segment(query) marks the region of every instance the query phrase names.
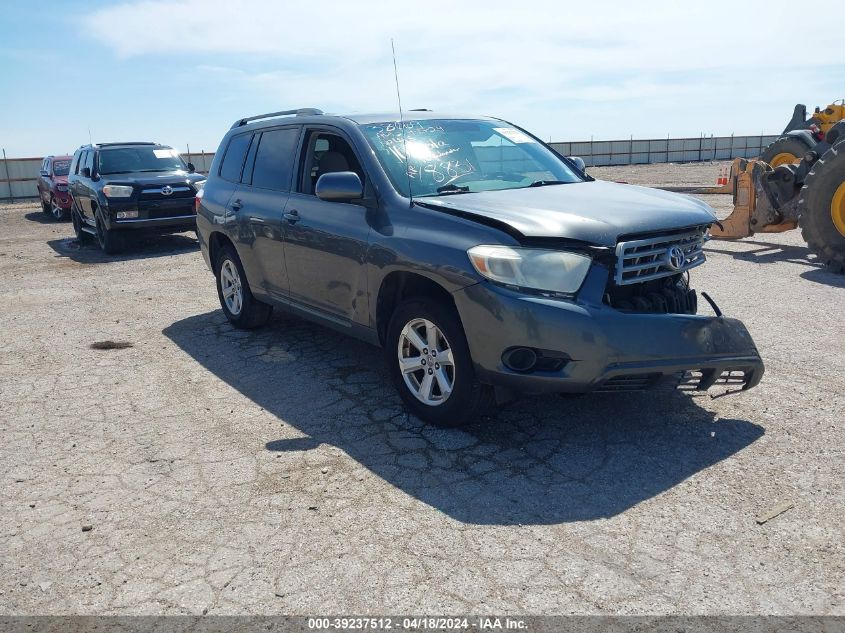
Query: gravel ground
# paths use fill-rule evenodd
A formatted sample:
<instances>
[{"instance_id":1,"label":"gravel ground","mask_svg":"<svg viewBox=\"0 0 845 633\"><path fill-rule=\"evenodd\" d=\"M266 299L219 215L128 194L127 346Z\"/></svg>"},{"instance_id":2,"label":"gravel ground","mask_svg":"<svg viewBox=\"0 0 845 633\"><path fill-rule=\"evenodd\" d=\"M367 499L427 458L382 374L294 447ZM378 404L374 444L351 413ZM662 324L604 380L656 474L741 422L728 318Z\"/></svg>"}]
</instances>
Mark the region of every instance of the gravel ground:
<instances>
[{"instance_id":1,"label":"gravel ground","mask_svg":"<svg viewBox=\"0 0 845 633\"><path fill-rule=\"evenodd\" d=\"M54 224L31 203L0 206L0 306L0 614L287 613L565 613L845 614L845 485L843 452L845 349L842 326L845 280L819 269L797 231L708 246L709 264L692 273L694 286L711 294L725 313L745 320L768 367L761 385L748 393L716 399L671 394L525 398L505 408L499 417L461 430L435 430L406 415L386 382L378 350L295 318L276 316L269 327L251 334L233 330L221 315L213 283L193 240L186 235L138 244L115 259L70 241L70 223ZM713 184L721 164L594 168L597 177L649 184ZM793 507L760 526L754 519L781 504ZM132 343L125 349L91 349L91 343L107 340ZM707 201L726 215L727 196L710 196Z\"/></svg>"}]
</instances>

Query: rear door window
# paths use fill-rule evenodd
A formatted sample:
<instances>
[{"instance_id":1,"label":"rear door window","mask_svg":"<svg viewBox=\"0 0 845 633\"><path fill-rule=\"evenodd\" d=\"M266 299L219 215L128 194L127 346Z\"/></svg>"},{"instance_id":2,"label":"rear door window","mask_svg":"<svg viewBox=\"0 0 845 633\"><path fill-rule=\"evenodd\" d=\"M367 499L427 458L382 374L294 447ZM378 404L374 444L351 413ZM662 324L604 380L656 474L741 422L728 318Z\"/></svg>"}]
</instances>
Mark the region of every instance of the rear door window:
<instances>
[{"instance_id":1,"label":"rear door window","mask_svg":"<svg viewBox=\"0 0 845 633\"><path fill-rule=\"evenodd\" d=\"M248 150L252 136L253 135L248 133L235 136L231 138L225 153L220 169L219 175L226 180L235 183L239 182L241 178L241 172L246 154Z\"/></svg>"},{"instance_id":2,"label":"rear door window","mask_svg":"<svg viewBox=\"0 0 845 633\"><path fill-rule=\"evenodd\" d=\"M252 186L262 188L283 191L289 191L293 169L294 158L299 137L299 128L281 128L263 132L257 149L252 177Z\"/></svg>"}]
</instances>

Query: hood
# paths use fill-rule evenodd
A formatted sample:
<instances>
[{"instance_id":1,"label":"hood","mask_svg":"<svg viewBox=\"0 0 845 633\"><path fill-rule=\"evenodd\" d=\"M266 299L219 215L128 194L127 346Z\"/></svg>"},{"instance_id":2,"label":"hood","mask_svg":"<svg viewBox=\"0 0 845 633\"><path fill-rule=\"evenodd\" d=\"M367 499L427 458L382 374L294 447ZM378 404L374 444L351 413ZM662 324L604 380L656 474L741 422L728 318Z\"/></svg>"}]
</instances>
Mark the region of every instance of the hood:
<instances>
[{"instance_id":1,"label":"hood","mask_svg":"<svg viewBox=\"0 0 845 633\"><path fill-rule=\"evenodd\" d=\"M714 223L716 217L709 205L689 196L643 187L596 180L588 182L483 192L417 199L420 203L461 213L485 217L507 225L526 237L554 237L571 239L602 246L615 246L620 236L664 231Z\"/></svg>"},{"instance_id":2,"label":"hood","mask_svg":"<svg viewBox=\"0 0 845 633\"><path fill-rule=\"evenodd\" d=\"M105 174L101 176L102 183L127 184L133 184L143 186L162 186L166 184L175 185L173 184L193 183L201 180L205 180L207 176L197 173L191 173L181 171L159 172L131 172L115 174Z\"/></svg>"},{"instance_id":3,"label":"hood","mask_svg":"<svg viewBox=\"0 0 845 633\"><path fill-rule=\"evenodd\" d=\"M57 184L66 184L68 183L68 179L67 175L62 175L60 176L53 176L52 180L54 185Z\"/></svg>"}]
</instances>

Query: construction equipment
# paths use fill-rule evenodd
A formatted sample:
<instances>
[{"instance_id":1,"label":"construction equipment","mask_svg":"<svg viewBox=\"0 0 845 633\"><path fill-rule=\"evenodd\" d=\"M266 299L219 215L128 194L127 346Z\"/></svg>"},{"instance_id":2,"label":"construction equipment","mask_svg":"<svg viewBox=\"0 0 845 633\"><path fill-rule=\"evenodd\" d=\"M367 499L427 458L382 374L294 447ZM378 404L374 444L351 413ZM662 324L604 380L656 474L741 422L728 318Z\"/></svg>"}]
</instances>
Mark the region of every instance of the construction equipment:
<instances>
[{"instance_id":1,"label":"construction equipment","mask_svg":"<svg viewBox=\"0 0 845 633\"><path fill-rule=\"evenodd\" d=\"M779 138L764 149L760 156L760 160L764 161L774 168L784 164L798 163L807 152L815 147L817 143L824 140L825 136L836 123L845 118L845 100L839 100L829 105L823 110L816 106L812 117L807 118L807 109L805 105L801 104L796 105L791 119Z\"/></svg>"},{"instance_id":2,"label":"construction equipment","mask_svg":"<svg viewBox=\"0 0 845 633\"><path fill-rule=\"evenodd\" d=\"M830 126L812 148L804 152L798 163L784 163L773 165L761 160L734 159L727 184L721 187L701 189L695 193L728 193L733 195L734 209L730 216L710 230L714 239L738 239L757 233L769 233L786 231L800 226L803 236L809 247L825 265L837 272L845 273L845 118L839 122Z\"/></svg>"}]
</instances>

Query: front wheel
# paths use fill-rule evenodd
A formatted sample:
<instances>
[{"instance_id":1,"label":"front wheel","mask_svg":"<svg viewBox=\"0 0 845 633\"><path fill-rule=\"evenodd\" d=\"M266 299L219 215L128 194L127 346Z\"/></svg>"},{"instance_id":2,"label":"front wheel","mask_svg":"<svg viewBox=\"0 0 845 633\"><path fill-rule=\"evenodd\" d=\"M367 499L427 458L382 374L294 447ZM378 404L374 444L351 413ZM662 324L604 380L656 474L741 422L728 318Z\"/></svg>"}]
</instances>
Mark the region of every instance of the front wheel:
<instances>
[{"instance_id":1,"label":"front wheel","mask_svg":"<svg viewBox=\"0 0 845 633\"><path fill-rule=\"evenodd\" d=\"M123 233L106 227L99 213L96 218L96 230L98 242L102 250L108 254L115 254L121 252L125 246L125 237Z\"/></svg>"},{"instance_id":2,"label":"front wheel","mask_svg":"<svg viewBox=\"0 0 845 633\"><path fill-rule=\"evenodd\" d=\"M232 246L226 245L221 248L214 267L217 284L218 296L223 310L228 320L236 327L242 329L253 329L266 324L272 313L272 306L258 300L253 296L237 252Z\"/></svg>"},{"instance_id":3,"label":"front wheel","mask_svg":"<svg viewBox=\"0 0 845 633\"><path fill-rule=\"evenodd\" d=\"M476 377L471 356L461 323L454 309L431 300L422 298L405 300L395 311L388 327L385 349L388 370L395 387L408 409L418 417L437 426L452 427L463 425L490 409L493 403L492 388L479 383Z\"/></svg>"},{"instance_id":4,"label":"front wheel","mask_svg":"<svg viewBox=\"0 0 845 633\"><path fill-rule=\"evenodd\" d=\"M50 204L50 209L53 216L55 220L60 221L65 220L67 216L66 211L59 206L54 197L51 197Z\"/></svg>"},{"instance_id":5,"label":"front wheel","mask_svg":"<svg viewBox=\"0 0 845 633\"><path fill-rule=\"evenodd\" d=\"M845 141L841 141L831 148L814 164L812 169L805 179L798 202L799 222L803 236L811 250L816 254L822 263L834 272L845 273Z\"/></svg>"},{"instance_id":6,"label":"front wheel","mask_svg":"<svg viewBox=\"0 0 845 633\"><path fill-rule=\"evenodd\" d=\"M76 208L74 203L72 203L70 212L73 227L77 242L81 244L89 242L92 236L87 231L83 230L83 221L78 210Z\"/></svg>"}]
</instances>

